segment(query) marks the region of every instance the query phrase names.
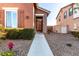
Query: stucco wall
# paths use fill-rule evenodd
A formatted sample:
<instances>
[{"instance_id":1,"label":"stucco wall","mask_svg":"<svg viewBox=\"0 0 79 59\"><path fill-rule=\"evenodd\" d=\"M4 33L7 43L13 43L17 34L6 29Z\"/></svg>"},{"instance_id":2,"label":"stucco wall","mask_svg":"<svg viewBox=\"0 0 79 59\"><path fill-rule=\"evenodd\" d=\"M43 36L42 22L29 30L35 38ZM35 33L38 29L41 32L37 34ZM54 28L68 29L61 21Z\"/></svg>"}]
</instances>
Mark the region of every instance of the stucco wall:
<instances>
[{"instance_id":1,"label":"stucco wall","mask_svg":"<svg viewBox=\"0 0 79 59\"><path fill-rule=\"evenodd\" d=\"M73 4L72 4L66 7L61 10L59 16L58 14L57 21L57 25L59 25L59 29L58 27L59 31L61 27L64 26L68 26L68 30L71 31L73 29L74 25L74 21L73 18L74 20L73 15L71 16L69 16L69 8L73 7ZM67 11L67 17L68 18L64 19L64 12ZM60 20L59 22L58 20L59 18ZM75 19L75 21L76 21L76 20Z\"/></svg>"},{"instance_id":2,"label":"stucco wall","mask_svg":"<svg viewBox=\"0 0 79 59\"><path fill-rule=\"evenodd\" d=\"M47 33L47 13L41 10L37 9L36 10L36 14L44 14L43 19L43 32L46 33Z\"/></svg>"},{"instance_id":3,"label":"stucco wall","mask_svg":"<svg viewBox=\"0 0 79 59\"><path fill-rule=\"evenodd\" d=\"M0 3L0 12L2 12L0 15L1 15L0 20L3 25L4 26L5 26L4 21L5 23L5 16L4 12L6 12L2 9L5 7L13 8L11 7L16 8L18 8L18 27L23 28L33 28L33 3Z\"/></svg>"}]
</instances>

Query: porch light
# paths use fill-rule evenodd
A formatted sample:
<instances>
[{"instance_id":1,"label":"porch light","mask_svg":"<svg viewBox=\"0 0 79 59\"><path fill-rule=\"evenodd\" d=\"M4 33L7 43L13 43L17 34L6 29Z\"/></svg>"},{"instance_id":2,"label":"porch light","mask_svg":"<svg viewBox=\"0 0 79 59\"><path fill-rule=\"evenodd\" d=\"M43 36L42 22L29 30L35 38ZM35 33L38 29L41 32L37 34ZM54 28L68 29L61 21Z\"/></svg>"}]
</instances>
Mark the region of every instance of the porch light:
<instances>
[{"instance_id":1,"label":"porch light","mask_svg":"<svg viewBox=\"0 0 79 59\"><path fill-rule=\"evenodd\" d=\"M26 19L29 19L29 16L26 16Z\"/></svg>"}]
</instances>

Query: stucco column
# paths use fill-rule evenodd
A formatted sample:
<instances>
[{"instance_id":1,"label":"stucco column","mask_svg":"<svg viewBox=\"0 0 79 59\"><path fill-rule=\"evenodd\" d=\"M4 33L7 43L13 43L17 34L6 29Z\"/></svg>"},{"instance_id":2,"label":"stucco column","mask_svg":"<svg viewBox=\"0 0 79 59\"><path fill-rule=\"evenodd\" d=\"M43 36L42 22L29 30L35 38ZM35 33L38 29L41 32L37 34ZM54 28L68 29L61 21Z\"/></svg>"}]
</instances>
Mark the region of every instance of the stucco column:
<instances>
[{"instance_id":1,"label":"stucco column","mask_svg":"<svg viewBox=\"0 0 79 59\"><path fill-rule=\"evenodd\" d=\"M43 17L43 33L47 33L47 19L45 14Z\"/></svg>"}]
</instances>

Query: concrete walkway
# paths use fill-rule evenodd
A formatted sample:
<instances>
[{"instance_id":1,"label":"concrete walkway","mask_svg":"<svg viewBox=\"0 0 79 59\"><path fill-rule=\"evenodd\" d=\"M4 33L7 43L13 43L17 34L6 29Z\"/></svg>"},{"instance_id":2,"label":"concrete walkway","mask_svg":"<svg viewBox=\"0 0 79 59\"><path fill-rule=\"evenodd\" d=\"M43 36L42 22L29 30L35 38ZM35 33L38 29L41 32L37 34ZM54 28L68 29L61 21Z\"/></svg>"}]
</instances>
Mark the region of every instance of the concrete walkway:
<instances>
[{"instance_id":1,"label":"concrete walkway","mask_svg":"<svg viewBox=\"0 0 79 59\"><path fill-rule=\"evenodd\" d=\"M33 41L29 51L27 55L28 56L53 56L53 54L50 48L44 35L45 34L40 33L36 33L35 37Z\"/></svg>"}]
</instances>

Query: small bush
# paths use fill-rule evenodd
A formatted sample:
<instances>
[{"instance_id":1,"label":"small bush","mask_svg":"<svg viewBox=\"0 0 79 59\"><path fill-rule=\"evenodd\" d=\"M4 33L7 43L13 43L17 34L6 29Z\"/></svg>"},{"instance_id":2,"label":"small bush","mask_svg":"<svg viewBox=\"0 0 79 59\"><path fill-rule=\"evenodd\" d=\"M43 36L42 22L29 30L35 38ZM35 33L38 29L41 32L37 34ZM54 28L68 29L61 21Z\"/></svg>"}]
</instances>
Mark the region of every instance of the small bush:
<instances>
[{"instance_id":1,"label":"small bush","mask_svg":"<svg viewBox=\"0 0 79 59\"><path fill-rule=\"evenodd\" d=\"M48 34L49 33L54 32L51 30L53 30L52 26L48 26L47 29Z\"/></svg>"},{"instance_id":2,"label":"small bush","mask_svg":"<svg viewBox=\"0 0 79 59\"><path fill-rule=\"evenodd\" d=\"M32 29L24 29L20 31L19 30L19 35L20 33L19 38L24 39L29 39L29 40L33 38L34 36L34 30Z\"/></svg>"},{"instance_id":3,"label":"small bush","mask_svg":"<svg viewBox=\"0 0 79 59\"><path fill-rule=\"evenodd\" d=\"M0 30L1 32L4 31L5 28L4 28L2 24L0 24Z\"/></svg>"},{"instance_id":4,"label":"small bush","mask_svg":"<svg viewBox=\"0 0 79 59\"><path fill-rule=\"evenodd\" d=\"M14 43L10 41L9 43L8 41L8 45L7 45L10 51L12 51L12 50L14 47Z\"/></svg>"},{"instance_id":5,"label":"small bush","mask_svg":"<svg viewBox=\"0 0 79 59\"><path fill-rule=\"evenodd\" d=\"M0 56L15 56L15 53L11 51L6 51L8 52L0 52Z\"/></svg>"},{"instance_id":6,"label":"small bush","mask_svg":"<svg viewBox=\"0 0 79 59\"><path fill-rule=\"evenodd\" d=\"M18 29L14 28L5 28L6 33L7 32L11 30L18 30L16 31L20 30L23 30L23 28L16 28Z\"/></svg>"},{"instance_id":7,"label":"small bush","mask_svg":"<svg viewBox=\"0 0 79 59\"><path fill-rule=\"evenodd\" d=\"M19 34L17 33L19 32L15 29L11 29L10 31L9 29L6 35L6 38L11 39L17 39Z\"/></svg>"},{"instance_id":8,"label":"small bush","mask_svg":"<svg viewBox=\"0 0 79 59\"><path fill-rule=\"evenodd\" d=\"M6 37L6 33L0 32L0 39L4 39L5 41Z\"/></svg>"},{"instance_id":9,"label":"small bush","mask_svg":"<svg viewBox=\"0 0 79 59\"><path fill-rule=\"evenodd\" d=\"M5 29L1 23L0 25L0 39L5 39L6 38L5 34L7 34L3 32L5 32Z\"/></svg>"},{"instance_id":10,"label":"small bush","mask_svg":"<svg viewBox=\"0 0 79 59\"><path fill-rule=\"evenodd\" d=\"M77 31L71 31L70 33L75 37L79 38L79 32Z\"/></svg>"},{"instance_id":11,"label":"small bush","mask_svg":"<svg viewBox=\"0 0 79 59\"><path fill-rule=\"evenodd\" d=\"M30 40L33 39L33 38L35 34L34 29L20 29L22 30L18 29L11 29L7 31L7 33L6 38L11 39L26 39Z\"/></svg>"}]
</instances>

